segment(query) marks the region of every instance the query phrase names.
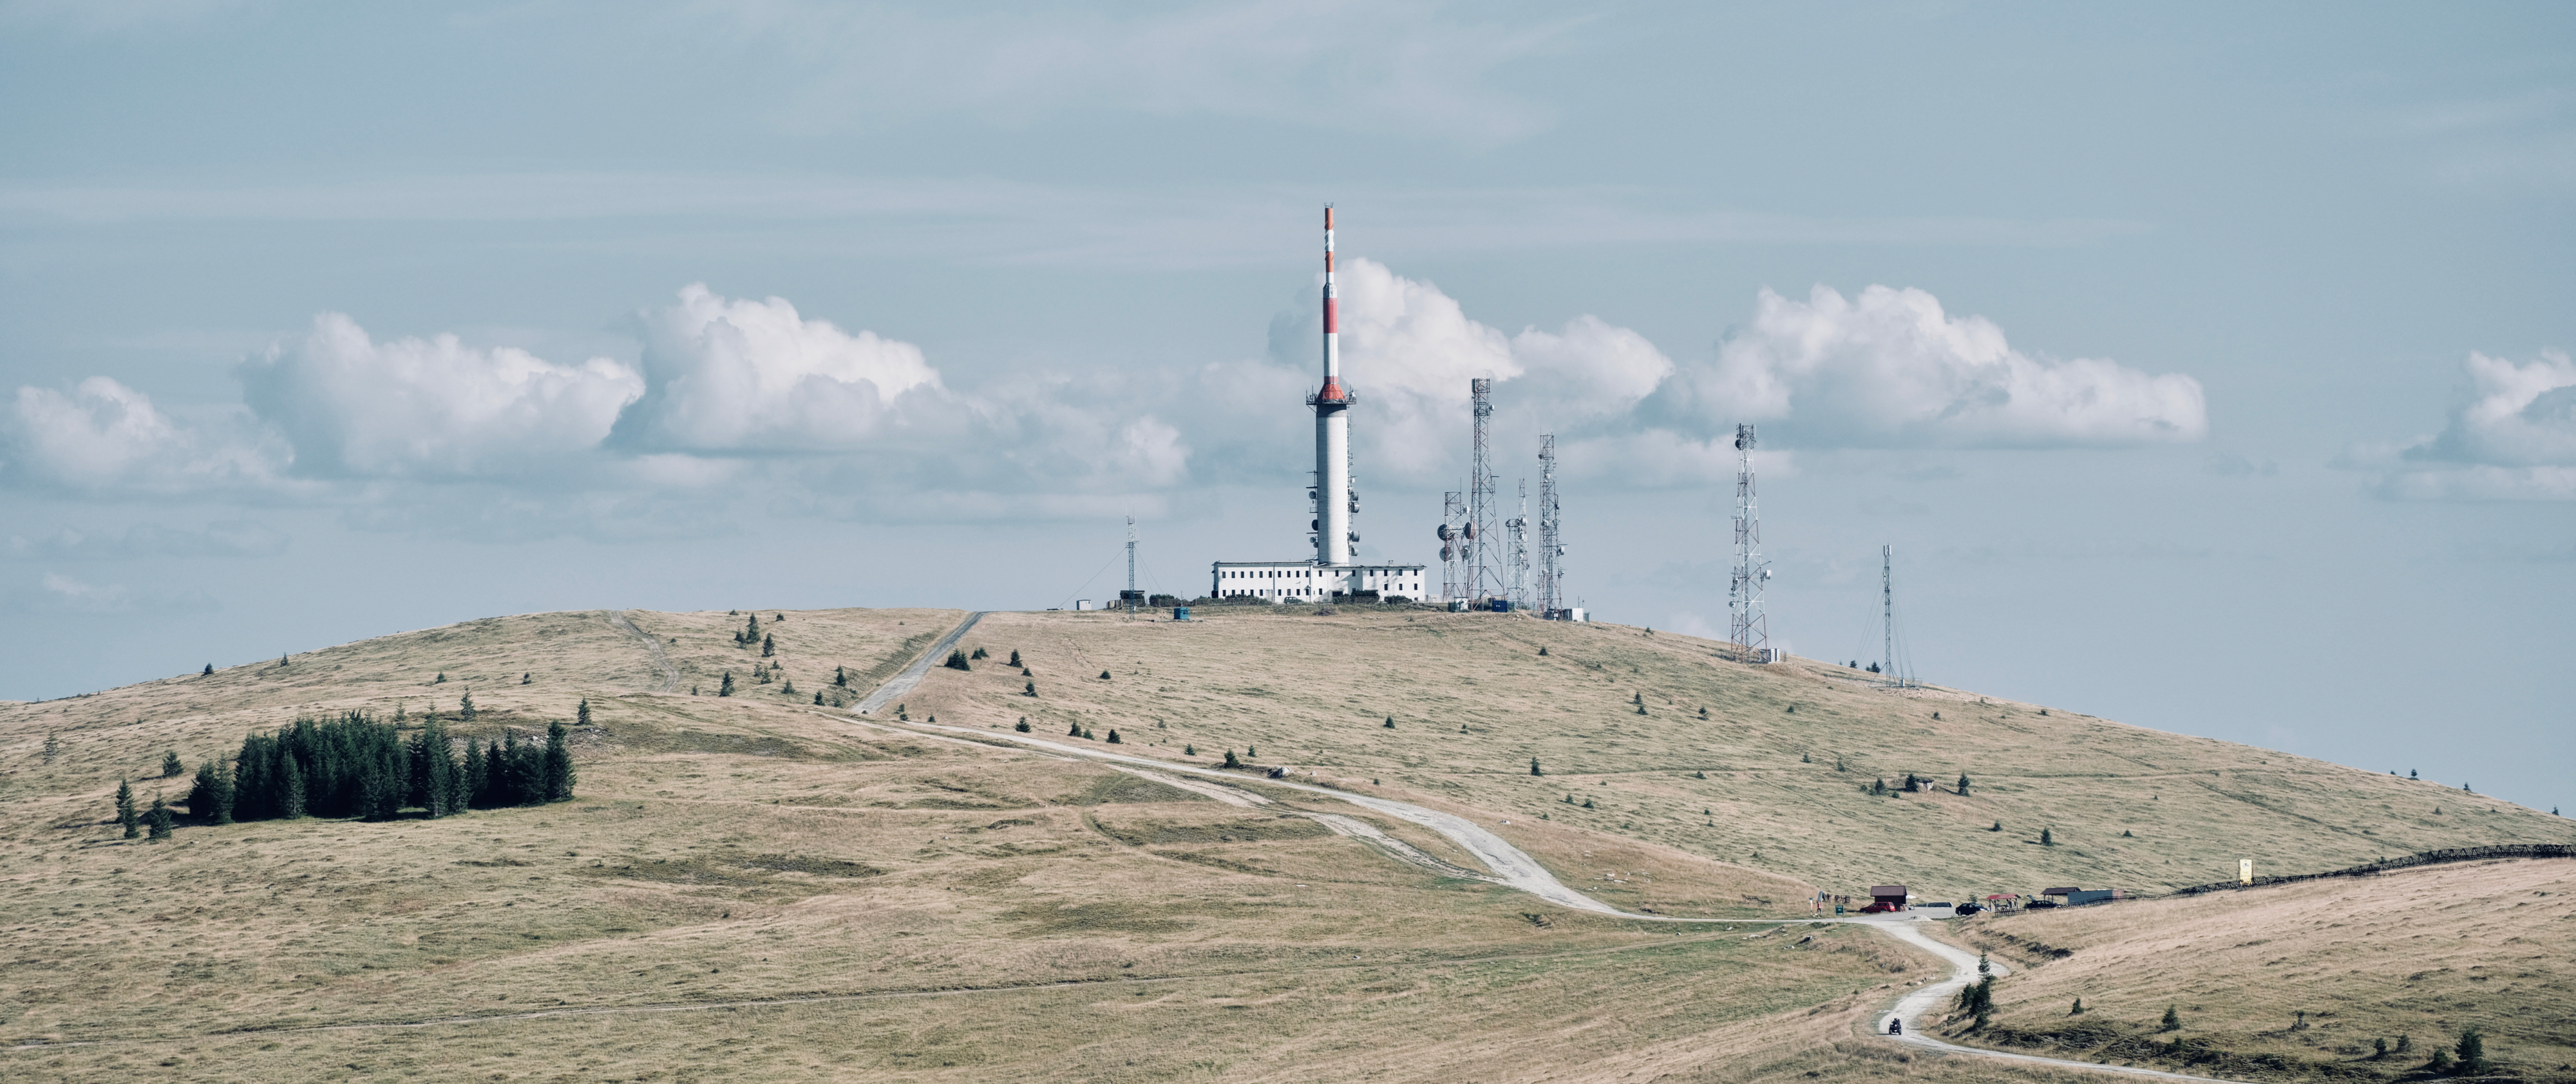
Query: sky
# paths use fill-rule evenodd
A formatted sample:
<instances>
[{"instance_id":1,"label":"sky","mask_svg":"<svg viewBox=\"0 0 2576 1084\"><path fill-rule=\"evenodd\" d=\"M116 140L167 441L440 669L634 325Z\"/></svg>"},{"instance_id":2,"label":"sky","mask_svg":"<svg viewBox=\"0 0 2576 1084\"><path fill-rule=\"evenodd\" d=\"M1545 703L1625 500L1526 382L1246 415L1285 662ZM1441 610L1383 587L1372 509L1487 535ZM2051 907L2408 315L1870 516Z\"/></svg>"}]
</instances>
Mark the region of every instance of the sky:
<instances>
[{"instance_id":1,"label":"sky","mask_svg":"<svg viewBox=\"0 0 2576 1084\"><path fill-rule=\"evenodd\" d=\"M1470 378L1494 379L1494 450L1505 502L1557 435L1568 591L1601 620L1723 636L1737 424L1755 424L1772 640L1810 658L1878 661L1883 546L1891 552L1899 662L1921 679L2148 726L2422 776L2545 809L2576 803L2566 618L2576 575L2576 10L2560 5L1653 4L520 2L350 5L270 0L0 0L0 692L40 700L493 614L588 608L1052 607L1116 595L1127 515L1138 518L1143 587L1197 595L1213 562L1305 556L1323 204L1336 205L1362 560L1436 563L1441 497L1468 474Z\"/></svg>"}]
</instances>

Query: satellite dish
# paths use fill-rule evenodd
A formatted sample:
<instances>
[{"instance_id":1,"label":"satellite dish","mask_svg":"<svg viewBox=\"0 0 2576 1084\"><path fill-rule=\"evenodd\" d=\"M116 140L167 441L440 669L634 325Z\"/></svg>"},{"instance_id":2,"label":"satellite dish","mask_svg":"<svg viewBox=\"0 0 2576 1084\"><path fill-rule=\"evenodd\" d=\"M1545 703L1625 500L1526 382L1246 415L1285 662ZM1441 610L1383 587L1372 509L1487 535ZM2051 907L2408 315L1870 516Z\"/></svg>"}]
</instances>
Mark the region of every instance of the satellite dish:
<instances>
[{"instance_id":1,"label":"satellite dish","mask_svg":"<svg viewBox=\"0 0 2576 1084\"><path fill-rule=\"evenodd\" d=\"M1441 558L1444 562L1451 561L1456 559L1456 552L1454 548L1445 544L1441 551Z\"/></svg>"},{"instance_id":2,"label":"satellite dish","mask_svg":"<svg viewBox=\"0 0 2576 1084\"><path fill-rule=\"evenodd\" d=\"M1450 541L1456 536L1451 525L1444 523L1437 528L1436 537L1445 543Z\"/></svg>"},{"instance_id":3,"label":"satellite dish","mask_svg":"<svg viewBox=\"0 0 2576 1084\"><path fill-rule=\"evenodd\" d=\"M1474 523L1471 522L1465 525L1464 532L1464 537L1470 540L1476 539L1476 528Z\"/></svg>"}]
</instances>

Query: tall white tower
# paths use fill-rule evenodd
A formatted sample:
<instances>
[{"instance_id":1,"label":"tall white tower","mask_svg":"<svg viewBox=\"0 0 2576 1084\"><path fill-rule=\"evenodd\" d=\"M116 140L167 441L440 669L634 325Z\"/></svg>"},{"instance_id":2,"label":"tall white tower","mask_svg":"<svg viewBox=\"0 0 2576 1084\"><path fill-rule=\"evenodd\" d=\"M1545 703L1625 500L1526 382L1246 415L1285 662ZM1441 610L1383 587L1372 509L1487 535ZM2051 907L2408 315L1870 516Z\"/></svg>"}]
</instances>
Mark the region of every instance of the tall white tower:
<instances>
[{"instance_id":1,"label":"tall white tower","mask_svg":"<svg viewBox=\"0 0 2576 1084\"><path fill-rule=\"evenodd\" d=\"M1356 401L1340 382L1337 303L1334 278L1334 232L1332 207L1325 207L1324 276L1322 292L1323 354L1323 388L1307 400L1316 417L1316 464L1313 494L1316 563L1332 568L1352 564L1352 547L1359 537L1351 528L1351 515L1357 511L1357 494L1350 488L1347 409Z\"/></svg>"}]
</instances>

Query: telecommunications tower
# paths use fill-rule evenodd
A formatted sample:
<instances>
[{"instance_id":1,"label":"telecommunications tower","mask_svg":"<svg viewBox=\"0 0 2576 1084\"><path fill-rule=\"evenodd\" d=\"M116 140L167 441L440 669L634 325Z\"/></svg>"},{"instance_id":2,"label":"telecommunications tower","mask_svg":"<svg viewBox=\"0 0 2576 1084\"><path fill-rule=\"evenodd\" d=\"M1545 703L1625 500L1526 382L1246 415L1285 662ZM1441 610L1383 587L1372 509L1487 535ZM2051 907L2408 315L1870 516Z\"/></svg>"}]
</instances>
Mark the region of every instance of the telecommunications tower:
<instances>
[{"instance_id":1,"label":"telecommunications tower","mask_svg":"<svg viewBox=\"0 0 2576 1084\"><path fill-rule=\"evenodd\" d=\"M1440 555L1444 565L1444 579L1442 599L1446 601L1464 597L1464 586L1460 578L1461 562L1470 559L1471 544L1468 539L1472 528L1467 518L1465 496L1459 491L1444 492L1443 520L1436 535L1442 543Z\"/></svg>"},{"instance_id":2,"label":"telecommunications tower","mask_svg":"<svg viewBox=\"0 0 2576 1084\"><path fill-rule=\"evenodd\" d=\"M1894 688L1911 688L1914 684L1904 676L1900 676L1893 652L1892 564L1892 546L1883 544L1882 553L1883 644L1882 671L1882 685Z\"/></svg>"},{"instance_id":3,"label":"telecommunications tower","mask_svg":"<svg viewBox=\"0 0 2576 1084\"><path fill-rule=\"evenodd\" d=\"M1541 466L1538 530L1539 543L1538 605L1542 619L1556 620L1564 617L1564 601L1561 588L1563 547L1561 541L1559 506L1555 481L1556 460L1553 433L1542 434L1539 455Z\"/></svg>"},{"instance_id":4,"label":"telecommunications tower","mask_svg":"<svg viewBox=\"0 0 2576 1084\"><path fill-rule=\"evenodd\" d=\"M1348 566L1352 561L1352 549L1359 536L1352 530L1351 515L1357 510L1358 498L1352 487L1349 470L1347 409L1357 400L1341 383L1335 279L1333 211L1328 204L1324 216L1324 278L1322 288L1323 365L1324 382L1320 391L1307 397L1316 419L1316 461L1314 489L1316 564L1328 567Z\"/></svg>"},{"instance_id":5,"label":"telecommunications tower","mask_svg":"<svg viewBox=\"0 0 2576 1084\"><path fill-rule=\"evenodd\" d=\"M1758 512L1752 456L1757 439L1753 424L1738 424L1735 441L1739 461L1734 518L1734 561L1730 590L1730 640L1744 652L1743 661L1763 664L1772 660L1767 640L1767 619L1763 604L1763 588L1770 575L1766 560L1760 555Z\"/></svg>"},{"instance_id":6,"label":"telecommunications tower","mask_svg":"<svg viewBox=\"0 0 2576 1084\"><path fill-rule=\"evenodd\" d=\"M1134 517L1130 515L1126 517L1127 533L1126 538L1127 586L1121 597L1130 618L1134 617L1140 597L1136 585L1136 555L1138 540Z\"/></svg>"},{"instance_id":7,"label":"telecommunications tower","mask_svg":"<svg viewBox=\"0 0 2576 1084\"><path fill-rule=\"evenodd\" d=\"M1473 378L1470 383L1473 408L1473 434L1467 539L1475 544L1467 596L1480 602L1499 594L1500 574L1488 557L1495 519L1495 482L1490 462L1489 421L1493 412L1490 378Z\"/></svg>"},{"instance_id":8,"label":"telecommunications tower","mask_svg":"<svg viewBox=\"0 0 2576 1084\"><path fill-rule=\"evenodd\" d=\"M1527 582L1530 563L1528 532L1528 480L1524 478L1518 482L1519 511L1517 515L1506 521L1510 543L1508 562L1510 573L1510 589L1508 598L1514 612L1526 610L1528 606Z\"/></svg>"}]
</instances>

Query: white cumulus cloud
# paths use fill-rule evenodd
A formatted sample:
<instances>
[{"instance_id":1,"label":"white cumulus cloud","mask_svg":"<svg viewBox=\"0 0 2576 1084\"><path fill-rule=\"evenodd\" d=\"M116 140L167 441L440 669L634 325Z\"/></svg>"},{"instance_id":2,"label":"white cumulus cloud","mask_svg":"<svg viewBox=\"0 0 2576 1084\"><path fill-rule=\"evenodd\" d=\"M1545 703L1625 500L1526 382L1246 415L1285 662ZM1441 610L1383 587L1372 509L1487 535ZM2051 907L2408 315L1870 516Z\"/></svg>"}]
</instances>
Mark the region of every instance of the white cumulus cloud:
<instances>
[{"instance_id":1,"label":"white cumulus cloud","mask_svg":"<svg viewBox=\"0 0 2576 1084\"><path fill-rule=\"evenodd\" d=\"M2399 447L2349 452L2340 465L2378 468L2383 472L2374 487L2380 495L2397 499L2576 500L2576 364L2564 351L2548 350L2526 365L2473 352L2463 364L2469 387L2463 402L2452 410L2446 427L2437 434Z\"/></svg>"},{"instance_id":2,"label":"white cumulus cloud","mask_svg":"<svg viewBox=\"0 0 2576 1084\"><path fill-rule=\"evenodd\" d=\"M719 297L699 283L681 289L677 304L647 311L637 320L644 339L643 365L649 388L618 425L619 443L641 449L714 453L854 450L882 443L885 438L943 435L967 421L918 347L864 330L852 334L825 320L804 318L786 299L746 300Z\"/></svg>"},{"instance_id":3,"label":"white cumulus cloud","mask_svg":"<svg viewBox=\"0 0 2576 1084\"><path fill-rule=\"evenodd\" d=\"M283 433L295 450L294 470L310 476L445 479L536 473L559 468L562 457L591 449L605 437L621 409L644 393L643 380L630 366L603 357L571 365L548 362L516 348L471 348L453 334L375 341L353 319L339 313L323 313L303 337L278 343L240 366L245 400L257 415Z\"/></svg>"},{"instance_id":4,"label":"white cumulus cloud","mask_svg":"<svg viewBox=\"0 0 2576 1084\"><path fill-rule=\"evenodd\" d=\"M28 386L18 388L5 418L0 418L0 476L18 483L81 491L132 491L148 493L178 493L264 484L273 479L280 453L228 418L193 425L159 410L147 395L106 376L83 379L68 392Z\"/></svg>"},{"instance_id":5,"label":"white cumulus cloud","mask_svg":"<svg viewBox=\"0 0 2576 1084\"><path fill-rule=\"evenodd\" d=\"M2055 360L2012 349L2000 327L1983 317L1951 317L1935 297L1924 290L1871 285L1852 298L1819 284L1802 303L1764 289L1750 324L1721 343L1713 364L1691 366L1664 405L1667 418L1712 432L1738 421L1780 421L1782 435L1803 446L1948 447L2118 446L2200 439L2208 430L2204 394L2197 380L2181 374L2153 375L2101 359Z\"/></svg>"}]
</instances>

